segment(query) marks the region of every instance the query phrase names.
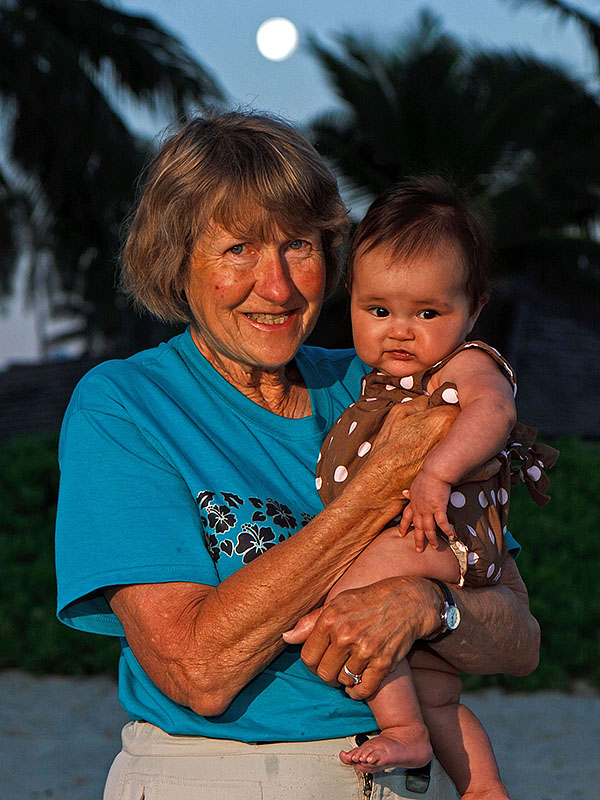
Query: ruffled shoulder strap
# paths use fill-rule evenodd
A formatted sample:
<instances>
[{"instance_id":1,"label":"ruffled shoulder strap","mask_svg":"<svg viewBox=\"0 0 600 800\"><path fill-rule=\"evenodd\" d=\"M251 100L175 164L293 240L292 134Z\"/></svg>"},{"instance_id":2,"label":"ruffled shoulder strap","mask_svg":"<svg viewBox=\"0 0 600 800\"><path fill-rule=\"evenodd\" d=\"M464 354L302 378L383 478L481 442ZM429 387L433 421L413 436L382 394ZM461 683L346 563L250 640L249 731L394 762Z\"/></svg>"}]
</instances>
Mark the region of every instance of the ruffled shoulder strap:
<instances>
[{"instance_id":1,"label":"ruffled shoulder strap","mask_svg":"<svg viewBox=\"0 0 600 800\"><path fill-rule=\"evenodd\" d=\"M423 374L423 383L441 369L459 353L465 350L475 348L483 351L496 362L511 385L513 389L513 394L516 395L517 389L515 375L514 371L506 359L493 347L481 341L476 340L463 343L447 356L428 369Z\"/></svg>"},{"instance_id":2,"label":"ruffled shoulder strap","mask_svg":"<svg viewBox=\"0 0 600 800\"><path fill-rule=\"evenodd\" d=\"M517 484L520 478L526 486L531 496L538 505L543 506L550 498L547 493L549 486L549 480L545 472L554 466L559 455L559 451L549 445L536 441L537 430L518 421L510 435L506 450L508 455L512 485Z\"/></svg>"}]
</instances>

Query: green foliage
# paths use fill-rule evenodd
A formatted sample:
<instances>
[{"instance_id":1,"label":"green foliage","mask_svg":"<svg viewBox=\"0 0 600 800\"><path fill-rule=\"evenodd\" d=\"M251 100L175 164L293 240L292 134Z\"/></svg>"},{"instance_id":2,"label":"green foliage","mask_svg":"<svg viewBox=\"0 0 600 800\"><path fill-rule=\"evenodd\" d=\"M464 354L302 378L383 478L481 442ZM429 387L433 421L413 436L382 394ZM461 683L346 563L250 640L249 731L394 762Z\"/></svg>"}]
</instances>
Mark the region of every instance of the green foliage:
<instances>
[{"instance_id":1,"label":"green foliage","mask_svg":"<svg viewBox=\"0 0 600 800\"><path fill-rule=\"evenodd\" d=\"M0 574L0 668L19 668L34 672L73 674L115 673L119 649L118 641L109 637L93 636L66 628L55 618L54 525L58 490L57 435L22 437L0 447L0 551L2 555Z\"/></svg>"},{"instance_id":2,"label":"green foliage","mask_svg":"<svg viewBox=\"0 0 600 800\"><path fill-rule=\"evenodd\" d=\"M551 478L552 501L541 510L530 500L523 486L513 492L510 527L524 547L518 563L530 591L532 608L542 627L542 652L540 668L526 679L501 676L467 679L467 687L495 684L514 689L567 688L573 679L583 679L600 685L597 666L600 605L596 600L598 553L596 533L600 528L600 447L565 438L554 443L562 452ZM119 643L113 638L79 633L63 626L55 619L55 579L53 561L53 534L57 495L56 436L28 436L0 446L0 550L3 555L0 576L0 668L21 668L29 671L68 674L115 673Z\"/></svg>"},{"instance_id":3,"label":"green foliage","mask_svg":"<svg viewBox=\"0 0 600 800\"><path fill-rule=\"evenodd\" d=\"M598 571L600 563L597 534L600 529L600 449L597 444L583 443L574 439L561 439L550 442L560 450L560 458L551 473L551 501L541 509L530 499L524 486L520 485L512 492L509 528L524 548L517 563L529 590L532 611L540 623L542 631L541 664L532 675L524 678L501 676L468 679L465 684L470 688L483 685L498 684L511 689L567 689L573 680L583 679L600 687L598 660L600 652L600 604L597 599Z\"/></svg>"}]
</instances>

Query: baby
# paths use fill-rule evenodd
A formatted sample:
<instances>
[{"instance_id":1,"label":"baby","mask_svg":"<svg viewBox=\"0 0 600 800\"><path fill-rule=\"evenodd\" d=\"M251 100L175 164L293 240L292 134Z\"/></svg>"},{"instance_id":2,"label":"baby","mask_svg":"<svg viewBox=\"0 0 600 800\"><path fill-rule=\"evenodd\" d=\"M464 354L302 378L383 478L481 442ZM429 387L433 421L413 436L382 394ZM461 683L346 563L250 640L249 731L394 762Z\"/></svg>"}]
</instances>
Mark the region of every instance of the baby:
<instances>
[{"instance_id":1,"label":"baby","mask_svg":"<svg viewBox=\"0 0 600 800\"><path fill-rule=\"evenodd\" d=\"M411 487L408 503L397 526L384 530L330 591L327 602L341 591L401 575L434 578L441 592L440 600L453 605L447 583L479 587L499 580L506 555L505 533L511 477L520 473L539 505L545 503L548 482L542 468L553 466L557 452L534 442L536 432L516 422L514 373L508 364L493 348L479 342L465 342L488 298L487 270L491 249L484 225L466 199L442 178L426 177L404 182L374 201L356 232L349 257L347 285L350 292L354 344L359 357L374 369L363 381L360 399L344 412L325 439L317 470L317 486L324 503L330 502L364 463L379 428L392 406L419 398L418 405L460 404L460 413L446 438L428 455ZM460 676L426 647L414 655L412 672L405 659L384 681L369 703L382 732L353 750L339 754L342 761L366 772L393 766L416 767L428 763L433 750L464 798L507 799L488 737L478 720L460 701ZM344 671L358 683L364 664L347 662ZM456 609L439 637L445 635L458 624Z\"/></svg>"}]
</instances>

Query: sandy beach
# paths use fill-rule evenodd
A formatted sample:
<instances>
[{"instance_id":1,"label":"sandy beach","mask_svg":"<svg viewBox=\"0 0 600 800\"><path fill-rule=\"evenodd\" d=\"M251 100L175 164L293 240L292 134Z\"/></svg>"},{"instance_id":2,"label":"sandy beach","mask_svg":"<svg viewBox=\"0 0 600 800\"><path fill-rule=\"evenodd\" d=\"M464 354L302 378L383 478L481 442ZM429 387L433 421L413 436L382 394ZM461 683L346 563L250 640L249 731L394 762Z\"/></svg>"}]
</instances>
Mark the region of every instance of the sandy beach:
<instances>
[{"instance_id":1,"label":"sandy beach","mask_svg":"<svg viewBox=\"0 0 600 800\"><path fill-rule=\"evenodd\" d=\"M128 719L116 700L116 683L107 677L79 679L59 677L36 677L18 672L0 672L1 725L0 730L0 800L100 800L105 776L111 761L120 748L119 731ZM573 694L542 692L531 694L505 694L495 690L465 695L465 701L482 720L492 739L503 776L513 800L600 800L600 696L583 688Z\"/></svg>"}]
</instances>

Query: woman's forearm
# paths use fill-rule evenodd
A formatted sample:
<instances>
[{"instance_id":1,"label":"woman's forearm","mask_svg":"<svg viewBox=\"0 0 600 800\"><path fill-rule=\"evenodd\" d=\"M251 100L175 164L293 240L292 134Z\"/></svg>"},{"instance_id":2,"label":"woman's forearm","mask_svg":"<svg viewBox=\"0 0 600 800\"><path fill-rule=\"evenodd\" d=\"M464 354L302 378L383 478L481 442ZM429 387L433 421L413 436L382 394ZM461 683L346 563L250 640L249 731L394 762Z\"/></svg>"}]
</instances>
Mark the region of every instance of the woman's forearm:
<instances>
[{"instance_id":1,"label":"woman's forearm","mask_svg":"<svg viewBox=\"0 0 600 800\"><path fill-rule=\"evenodd\" d=\"M299 617L321 603L331 587L389 519L400 511L403 503L401 489L409 485L427 453L447 432L454 415L437 408L434 413L413 416L402 428L402 449L391 435L379 442L378 457L373 459L335 501L299 532L239 570L215 587L179 583L122 587L107 593L113 609L122 622L132 650L150 676L166 694L204 714L220 713L232 699L283 647L282 632L292 627Z\"/></svg>"},{"instance_id":2,"label":"woman's forearm","mask_svg":"<svg viewBox=\"0 0 600 800\"><path fill-rule=\"evenodd\" d=\"M452 593L461 612L461 624L455 632L432 646L437 653L462 672L473 674L505 673L515 675L527 675L536 668L539 658L540 630L537 622L530 612L527 591L514 560L509 556L504 567L501 582L494 586L473 590L452 588Z\"/></svg>"}]
</instances>

